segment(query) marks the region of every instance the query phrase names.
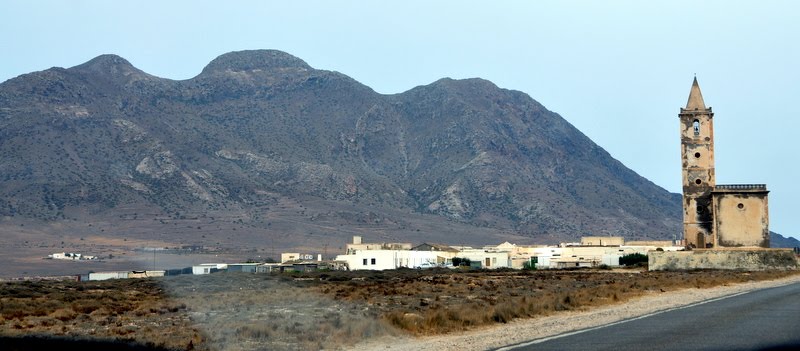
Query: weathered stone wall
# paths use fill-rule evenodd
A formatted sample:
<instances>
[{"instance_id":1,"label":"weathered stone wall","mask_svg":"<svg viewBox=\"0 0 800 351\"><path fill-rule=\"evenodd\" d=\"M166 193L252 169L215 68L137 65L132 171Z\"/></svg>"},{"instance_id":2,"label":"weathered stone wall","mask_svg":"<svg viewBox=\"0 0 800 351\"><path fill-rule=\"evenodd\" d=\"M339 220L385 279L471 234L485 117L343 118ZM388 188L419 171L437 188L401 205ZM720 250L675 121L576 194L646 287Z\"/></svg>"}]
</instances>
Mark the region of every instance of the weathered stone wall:
<instances>
[{"instance_id":1,"label":"weathered stone wall","mask_svg":"<svg viewBox=\"0 0 800 351\"><path fill-rule=\"evenodd\" d=\"M791 249L758 249L718 250L700 250L671 252L667 251L652 251L648 253L649 261L649 270L715 269L748 270L794 270L800 268L796 255Z\"/></svg>"},{"instance_id":2,"label":"weathered stone wall","mask_svg":"<svg viewBox=\"0 0 800 351\"><path fill-rule=\"evenodd\" d=\"M765 189L759 192L714 192L713 197L714 205L713 209L715 214L714 223L714 231L717 240L715 247L756 247L769 248L768 214L767 193Z\"/></svg>"}]
</instances>

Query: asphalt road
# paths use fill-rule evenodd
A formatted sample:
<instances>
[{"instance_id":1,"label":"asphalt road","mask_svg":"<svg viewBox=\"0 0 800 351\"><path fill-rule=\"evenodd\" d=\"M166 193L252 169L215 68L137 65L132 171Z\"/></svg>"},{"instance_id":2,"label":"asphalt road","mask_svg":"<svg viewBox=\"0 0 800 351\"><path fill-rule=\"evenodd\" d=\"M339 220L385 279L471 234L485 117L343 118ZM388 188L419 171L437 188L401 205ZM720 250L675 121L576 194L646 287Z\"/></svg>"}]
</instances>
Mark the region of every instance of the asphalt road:
<instances>
[{"instance_id":1,"label":"asphalt road","mask_svg":"<svg viewBox=\"0 0 800 351\"><path fill-rule=\"evenodd\" d=\"M800 350L800 283L755 291L706 301L692 305L610 324L532 341L500 349L517 351L526 350Z\"/></svg>"}]
</instances>

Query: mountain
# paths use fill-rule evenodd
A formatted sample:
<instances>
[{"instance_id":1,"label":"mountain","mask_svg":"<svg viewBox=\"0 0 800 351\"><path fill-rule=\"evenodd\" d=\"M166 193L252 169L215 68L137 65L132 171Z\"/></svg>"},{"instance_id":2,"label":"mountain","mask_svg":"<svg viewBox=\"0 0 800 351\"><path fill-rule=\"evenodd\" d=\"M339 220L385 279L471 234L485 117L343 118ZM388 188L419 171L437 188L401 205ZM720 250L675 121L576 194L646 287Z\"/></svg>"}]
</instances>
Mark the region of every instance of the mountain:
<instances>
[{"instance_id":1,"label":"mountain","mask_svg":"<svg viewBox=\"0 0 800 351\"><path fill-rule=\"evenodd\" d=\"M800 241L792 237L785 237L782 235L774 232L770 232L770 248L800 248Z\"/></svg>"},{"instance_id":2,"label":"mountain","mask_svg":"<svg viewBox=\"0 0 800 351\"><path fill-rule=\"evenodd\" d=\"M329 228L358 228L365 223L391 223L397 240L409 239L416 230L403 223L405 214L419 222L452 223L461 228L484 228L475 233L460 228L459 241L479 242L478 232L503 232L542 241L573 240L583 235L620 235L630 239L671 239L680 232L680 198L631 171L561 117L522 92L502 89L483 79L454 80L447 78L399 94L383 95L341 73L315 69L300 59L274 49L227 53L213 60L193 79L174 81L146 74L119 56L103 55L73 68L53 68L16 77L0 84L0 216L49 222L85 220L90 217L117 218L148 213L156 220L217 215L217 221L246 224L281 237L266 224L286 218L286 203L313 214L291 220L299 226L316 226L323 220L328 235L347 236Z\"/></svg>"}]
</instances>

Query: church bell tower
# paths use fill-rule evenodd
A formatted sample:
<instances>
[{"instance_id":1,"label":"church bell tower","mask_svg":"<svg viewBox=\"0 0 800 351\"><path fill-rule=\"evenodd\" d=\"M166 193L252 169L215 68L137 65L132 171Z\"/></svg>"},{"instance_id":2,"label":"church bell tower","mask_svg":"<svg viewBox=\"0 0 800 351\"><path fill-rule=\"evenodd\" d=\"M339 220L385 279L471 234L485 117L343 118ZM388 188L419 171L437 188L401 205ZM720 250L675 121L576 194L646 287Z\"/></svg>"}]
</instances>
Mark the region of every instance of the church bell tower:
<instances>
[{"instance_id":1,"label":"church bell tower","mask_svg":"<svg viewBox=\"0 0 800 351\"><path fill-rule=\"evenodd\" d=\"M712 200L712 192L715 186L713 123L713 113L710 107L706 108L696 77L695 77L690 92L686 107L681 109L679 114L681 133L681 141L683 193L683 226L686 245L697 248L711 248L716 242L713 231L714 218Z\"/></svg>"}]
</instances>

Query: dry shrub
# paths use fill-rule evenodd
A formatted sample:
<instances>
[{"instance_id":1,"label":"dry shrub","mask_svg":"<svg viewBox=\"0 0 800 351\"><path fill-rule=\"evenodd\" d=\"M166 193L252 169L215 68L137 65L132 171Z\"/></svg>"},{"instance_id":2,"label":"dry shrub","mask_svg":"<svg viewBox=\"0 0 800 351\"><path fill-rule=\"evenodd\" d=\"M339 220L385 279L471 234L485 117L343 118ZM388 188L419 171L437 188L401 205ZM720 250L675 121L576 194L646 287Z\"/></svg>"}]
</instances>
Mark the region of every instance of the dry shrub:
<instances>
[{"instance_id":1,"label":"dry shrub","mask_svg":"<svg viewBox=\"0 0 800 351\"><path fill-rule=\"evenodd\" d=\"M331 335L329 337L321 339L334 344L343 345L352 345L360 341L371 338L380 336L397 334L396 330L382 321L371 318L362 318L352 319L348 318L349 320L345 323Z\"/></svg>"},{"instance_id":2,"label":"dry shrub","mask_svg":"<svg viewBox=\"0 0 800 351\"><path fill-rule=\"evenodd\" d=\"M264 340L269 338L272 330L271 326L256 324L242 326L236 329L236 336L251 339L260 340Z\"/></svg>"},{"instance_id":3,"label":"dry shrub","mask_svg":"<svg viewBox=\"0 0 800 351\"><path fill-rule=\"evenodd\" d=\"M472 326L482 325L490 320L492 311L490 307L477 303L472 303L467 305L457 306L448 306L443 312L442 317L443 317L456 323L443 323L442 326L447 327L442 329L450 330L465 329ZM427 325L429 328L428 332L435 332L437 329L436 324L428 323Z\"/></svg>"},{"instance_id":4,"label":"dry shrub","mask_svg":"<svg viewBox=\"0 0 800 351\"><path fill-rule=\"evenodd\" d=\"M532 316L541 315L545 314L553 310L553 304L551 299L533 299L522 305L526 308L526 315L530 317Z\"/></svg>"},{"instance_id":5,"label":"dry shrub","mask_svg":"<svg viewBox=\"0 0 800 351\"><path fill-rule=\"evenodd\" d=\"M18 308L4 308L2 314L2 319L7 320L21 319L28 315L29 313L26 306L23 305Z\"/></svg>"},{"instance_id":6,"label":"dry shrub","mask_svg":"<svg viewBox=\"0 0 800 351\"><path fill-rule=\"evenodd\" d=\"M75 311L70 308L62 308L57 310L50 314L50 317L54 318L63 322L69 321L74 319L77 317L77 313Z\"/></svg>"},{"instance_id":7,"label":"dry shrub","mask_svg":"<svg viewBox=\"0 0 800 351\"><path fill-rule=\"evenodd\" d=\"M56 319L51 317L41 317L38 321L40 326L45 327L50 327L59 324L59 320Z\"/></svg>"},{"instance_id":8,"label":"dry shrub","mask_svg":"<svg viewBox=\"0 0 800 351\"><path fill-rule=\"evenodd\" d=\"M126 336L133 333L137 332L137 328L133 326L129 325L124 325L126 326L120 326L111 328L112 335L113 334L119 336Z\"/></svg>"},{"instance_id":9,"label":"dry shrub","mask_svg":"<svg viewBox=\"0 0 800 351\"><path fill-rule=\"evenodd\" d=\"M105 317L115 315L115 313L108 308L104 306L94 310L88 314L91 317L96 320L100 319L104 319Z\"/></svg>"},{"instance_id":10,"label":"dry shrub","mask_svg":"<svg viewBox=\"0 0 800 351\"><path fill-rule=\"evenodd\" d=\"M140 317L148 315L151 313L151 308L147 306L137 306L132 312L134 315Z\"/></svg>"},{"instance_id":11,"label":"dry shrub","mask_svg":"<svg viewBox=\"0 0 800 351\"><path fill-rule=\"evenodd\" d=\"M492 314L492 320L496 322L503 323L507 323L516 318L517 318L524 314L524 310L521 311L520 306L516 304L506 302L495 305L494 310Z\"/></svg>"},{"instance_id":12,"label":"dry shrub","mask_svg":"<svg viewBox=\"0 0 800 351\"><path fill-rule=\"evenodd\" d=\"M390 311L385 314L383 318L391 324L403 330L413 332L417 332L420 330L421 326L425 319L418 314L414 313L409 313L402 311Z\"/></svg>"},{"instance_id":13,"label":"dry shrub","mask_svg":"<svg viewBox=\"0 0 800 351\"><path fill-rule=\"evenodd\" d=\"M88 314L94 311L103 307L102 301L82 299L84 300L80 300L74 301L71 305L72 309L77 312L84 314Z\"/></svg>"}]
</instances>

